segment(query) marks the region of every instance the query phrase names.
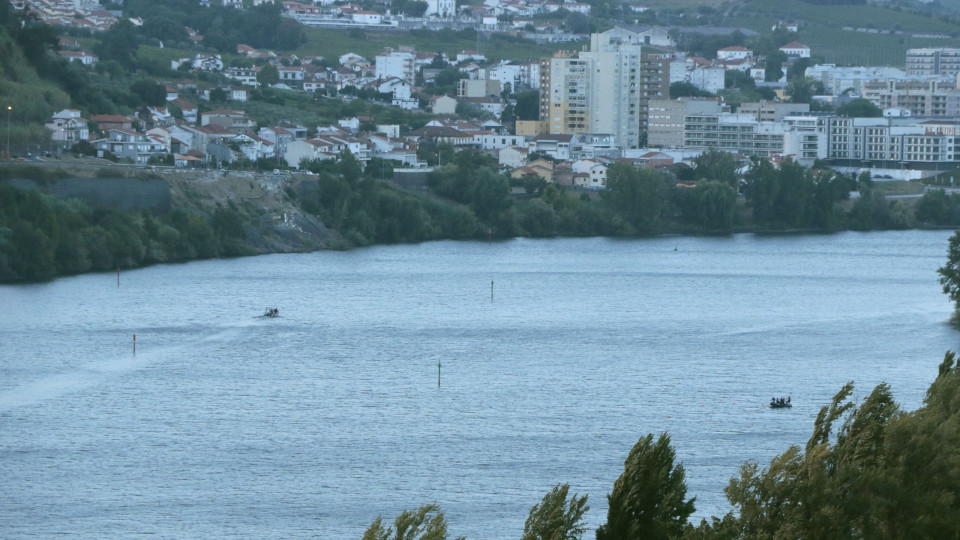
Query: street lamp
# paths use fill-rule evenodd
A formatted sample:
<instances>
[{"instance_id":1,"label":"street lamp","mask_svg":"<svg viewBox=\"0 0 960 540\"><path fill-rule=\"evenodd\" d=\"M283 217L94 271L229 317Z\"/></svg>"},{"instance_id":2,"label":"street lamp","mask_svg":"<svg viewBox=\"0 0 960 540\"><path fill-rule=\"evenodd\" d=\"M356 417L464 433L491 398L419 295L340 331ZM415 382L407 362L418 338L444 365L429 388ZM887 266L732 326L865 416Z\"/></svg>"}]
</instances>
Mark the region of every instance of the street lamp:
<instances>
[{"instance_id":1,"label":"street lamp","mask_svg":"<svg viewBox=\"0 0 960 540\"><path fill-rule=\"evenodd\" d=\"M8 112L7 133L7 140L6 151L7 159L10 160L10 124L11 120L12 106L8 105L7 108Z\"/></svg>"}]
</instances>

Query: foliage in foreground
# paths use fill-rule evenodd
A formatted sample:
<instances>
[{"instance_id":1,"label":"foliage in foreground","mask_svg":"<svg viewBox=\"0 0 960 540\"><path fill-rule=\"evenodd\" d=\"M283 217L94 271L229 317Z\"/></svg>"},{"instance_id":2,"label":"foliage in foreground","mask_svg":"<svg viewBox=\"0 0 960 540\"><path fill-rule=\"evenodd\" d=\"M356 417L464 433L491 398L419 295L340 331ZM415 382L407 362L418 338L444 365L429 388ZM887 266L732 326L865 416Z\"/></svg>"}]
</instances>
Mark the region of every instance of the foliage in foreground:
<instances>
[{"instance_id":1,"label":"foliage in foreground","mask_svg":"<svg viewBox=\"0 0 960 540\"><path fill-rule=\"evenodd\" d=\"M674 452L665 433L655 443L651 434L641 438L628 455L623 475L613 484L607 521L597 532L597 539L614 538L621 540L671 538L702 540L823 538L842 539L960 538L960 451L960 366L954 353L947 352L919 410L905 413L894 403L888 384L879 384L861 404L852 400L853 382L846 384L818 414L811 436L804 448L794 446L772 459L766 469L751 461L746 462L724 491L735 510L695 526L685 522L694 510L693 499L687 500L682 464L674 464ZM558 485L530 510L522 539L580 539L583 533L582 516L587 511L586 496L567 499L568 485ZM363 539L385 540L391 536L368 536L371 531L384 531L379 517ZM421 514L405 512L406 519ZM445 534L429 538L445 539Z\"/></svg>"}]
</instances>

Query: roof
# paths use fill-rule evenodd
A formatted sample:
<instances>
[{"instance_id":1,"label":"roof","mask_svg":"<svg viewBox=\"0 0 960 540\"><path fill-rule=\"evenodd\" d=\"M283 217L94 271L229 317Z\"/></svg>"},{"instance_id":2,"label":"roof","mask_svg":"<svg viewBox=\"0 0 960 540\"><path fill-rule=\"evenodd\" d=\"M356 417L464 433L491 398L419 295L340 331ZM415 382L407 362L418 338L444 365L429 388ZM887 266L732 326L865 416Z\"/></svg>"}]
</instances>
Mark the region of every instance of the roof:
<instances>
[{"instance_id":1,"label":"roof","mask_svg":"<svg viewBox=\"0 0 960 540\"><path fill-rule=\"evenodd\" d=\"M809 47L797 41L793 41L779 48L781 49L809 49Z\"/></svg>"}]
</instances>

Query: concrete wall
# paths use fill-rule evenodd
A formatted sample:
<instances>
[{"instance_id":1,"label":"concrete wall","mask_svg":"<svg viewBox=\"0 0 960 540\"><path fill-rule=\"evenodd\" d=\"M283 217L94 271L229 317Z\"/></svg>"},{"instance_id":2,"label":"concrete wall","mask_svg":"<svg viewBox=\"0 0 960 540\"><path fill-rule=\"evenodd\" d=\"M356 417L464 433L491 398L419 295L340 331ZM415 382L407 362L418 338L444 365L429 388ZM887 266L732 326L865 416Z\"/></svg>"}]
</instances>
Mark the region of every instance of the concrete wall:
<instances>
[{"instance_id":1,"label":"concrete wall","mask_svg":"<svg viewBox=\"0 0 960 540\"><path fill-rule=\"evenodd\" d=\"M171 205L171 193L169 184L162 179L112 178L68 178L64 179L38 182L33 180L13 179L0 181L5 184L21 189L38 189L61 199L76 198L92 206L103 206L121 210L144 209L156 212L164 212L169 210Z\"/></svg>"}]
</instances>

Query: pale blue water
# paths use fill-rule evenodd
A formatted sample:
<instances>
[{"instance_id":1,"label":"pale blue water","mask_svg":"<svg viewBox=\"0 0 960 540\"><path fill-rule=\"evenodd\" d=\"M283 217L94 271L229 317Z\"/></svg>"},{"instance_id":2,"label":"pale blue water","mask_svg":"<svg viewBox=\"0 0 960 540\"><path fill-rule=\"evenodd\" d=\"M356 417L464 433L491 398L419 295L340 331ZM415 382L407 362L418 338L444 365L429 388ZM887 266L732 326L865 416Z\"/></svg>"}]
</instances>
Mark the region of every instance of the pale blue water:
<instances>
[{"instance_id":1,"label":"pale blue water","mask_svg":"<svg viewBox=\"0 0 960 540\"><path fill-rule=\"evenodd\" d=\"M768 459L808 439L817 411L850 379L862 398L879 382L890 382L897 401L908 409L918 408L945 352L960 348L960 335L946 325L952 308L937 282L951 230L705 238L515 240L493 244L447 242L158 266L116 274L84 275L38 285L0 287L0 538L71 536L124 539L144 533L163 538L358 538L379 513L389 521L403 509L437 501L445 512L452 534L477 539L518 538L530 508L558 482L591 497L587 520L592 530L606 520L606 498L632 445L644 434L667 431L687 472L688 496L697 496L697 518L729 512L722 490L746 459ZM790 394L795 408L777 412L763 407L770 397ZM256 318L268 305L281 308L278 319Z\"/></svg>"}]
</instances>

